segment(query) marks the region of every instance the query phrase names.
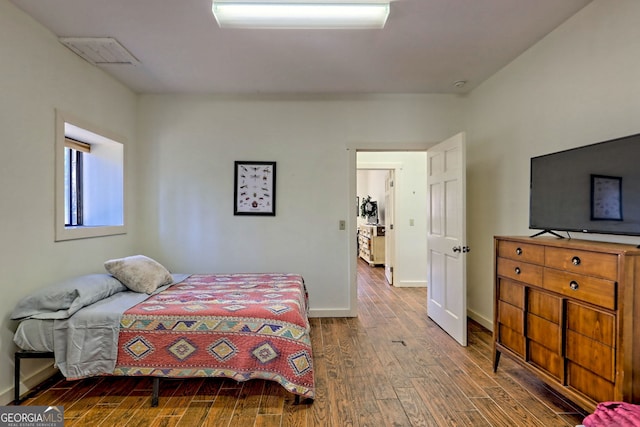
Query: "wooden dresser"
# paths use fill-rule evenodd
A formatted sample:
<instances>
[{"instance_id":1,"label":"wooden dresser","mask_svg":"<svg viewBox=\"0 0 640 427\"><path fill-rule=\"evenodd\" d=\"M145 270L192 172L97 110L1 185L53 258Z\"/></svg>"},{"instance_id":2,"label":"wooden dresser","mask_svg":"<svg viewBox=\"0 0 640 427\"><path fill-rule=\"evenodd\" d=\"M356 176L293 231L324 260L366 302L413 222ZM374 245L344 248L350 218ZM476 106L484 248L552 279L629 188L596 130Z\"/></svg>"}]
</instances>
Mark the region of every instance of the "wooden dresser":
<instances>
[{"instance_id":1,"label":"wooden dresser","mask_svg":"<svg viewBox=\"0 0 640 427\"><path fill-rule=\"evenodd\" d=\"M372 266L385 263L385 243L384 238L385 234L385 230L384 226L378 225L362 225L358 227L358 240L359 256Z\"/></svg>"},{"instance_id":2,"label":"wooden dresser","mask_svg":"<svg viewBox=\"0 0 640 427\"><path fill-rule=\"evenodd\" d=\"M500 355L504 353L535 373L551 387L588 411L593 411L597 403L603 401L623 401L640 404L640 249L630 245L541 237L495 237L494 367L495 372L498 367Z\"/></svg>"}]
</instances>

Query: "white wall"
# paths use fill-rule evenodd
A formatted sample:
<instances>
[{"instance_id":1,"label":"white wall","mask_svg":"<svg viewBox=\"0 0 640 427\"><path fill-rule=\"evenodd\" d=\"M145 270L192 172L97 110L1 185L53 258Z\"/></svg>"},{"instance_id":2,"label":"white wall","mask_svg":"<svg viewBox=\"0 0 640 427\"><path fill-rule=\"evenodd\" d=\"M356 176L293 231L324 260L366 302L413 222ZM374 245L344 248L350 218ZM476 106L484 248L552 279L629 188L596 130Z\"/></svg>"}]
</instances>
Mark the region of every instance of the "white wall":
<instances>
[{"instance_id":1,"label":"white wall","mask_svg":"<svg viewBox=\"0 0 640 427\"><path fill-rule=\"evenodd\" d=\"M2 297L0 301L1 322L0 335L0 405L13 400L13 335L16 325L9 317L17 301L31 291L73 275L94 272L104 272L103 263L108 258L130 254L133 250L135 241L131 235L54 243L54 175L55 109L60 108L99 126L124 136L130 141L135 141L136 97L132 92L61 45L54 36L33 21L6 0L1 0L0 6L0 143L2 149L0 173L0 264ZM22 375L31 386L38 380L31 375L51 363L39 361L25 361ZM132 181L128 181L128 188L132 192ZM130 158L129 167L136 159Z\"/></svg>"},{"instance_id":2,"label":"white wall","mask_svg":"<svg viewBox=\"0 0 640 427\"><path fill-rule=\"evenodd\" d=\"M339 97L260 97L143 95L140 104L140 159L137 180L140 184L142 235L149 254L167 260L171 268L188 272L269 271L294 271L303 274L309 290L311 315L355 315L355 300L350 283L355 276L351 263L355 261L355 226L355 158L347 148L354 145L383 144L400 146L420 142L441 140L459 131L456 122L460 112L460 97L439 95L394 95ZM277 203L275 217L233 217L233 160L261 160L277 162ZM340 219L348 222L347 230L341 231L338 227Z\"/></svg>"},{"instance_id":3,"label":"white wall","mask_svg":"<svg viewBox=\"0 0 640 427\"><path fill-rule=\"evenodd\" d=\"M396 253L394 269L394 286L403 287L422 287L427 286L426 258L427 254L426 199L426 152L401 151L403 152L358 152L358 166L370 168L379 167L393 167L395 171L395 222L394 226L395 236L395 249ZM382 198L384 198L384 180L382 186Z\"/></svg>"},{"instance_id":4,"label":"white wall","mask_svg":"<svg viewBox=\"0 0 640 427\"><path fill-rule=\"evenodd\" d=\"M493 270L492 266L493 236L505 234L528 235L533 233L528 228L529 163L530 157L640 132L640 54L640 2L636 0L596 0L475 90L469 98L468 112L468 223L470 252L468 266L468 307L474 317L491 327L493 308ZM640 239L620 236L586 235L572 234L574 238L640 243Z\"/></svg>"}]
</instances>

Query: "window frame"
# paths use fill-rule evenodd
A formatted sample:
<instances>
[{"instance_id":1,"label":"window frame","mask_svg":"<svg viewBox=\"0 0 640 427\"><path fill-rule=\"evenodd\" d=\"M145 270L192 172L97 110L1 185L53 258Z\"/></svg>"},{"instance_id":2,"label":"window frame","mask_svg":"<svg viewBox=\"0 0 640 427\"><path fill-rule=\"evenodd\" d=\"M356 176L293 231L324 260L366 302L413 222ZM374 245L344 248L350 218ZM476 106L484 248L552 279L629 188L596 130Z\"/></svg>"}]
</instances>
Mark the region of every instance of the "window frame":
<instances>
[{"instance_id":1,"label":"window frame","mask_svg":"<svg viewBox=\"0 0 640 427\"><path fill-rule=\"evenodd\" d=\"M127 205L126 176L126 139L97 127L68 113L56 110L55 167L55 213L54 217L55 241L61 241L97 237L127 234ZM88 226L81 225L75 226L69 226L65 224L65 152L67 136L65 130L66 123L88 132L89 137L98 140L107 140L111 142L122 144L123 153L122 166L123 179L122 198L122 225ZM94 141L85 141L90 144Z\"/></svg>"}]
</instances>

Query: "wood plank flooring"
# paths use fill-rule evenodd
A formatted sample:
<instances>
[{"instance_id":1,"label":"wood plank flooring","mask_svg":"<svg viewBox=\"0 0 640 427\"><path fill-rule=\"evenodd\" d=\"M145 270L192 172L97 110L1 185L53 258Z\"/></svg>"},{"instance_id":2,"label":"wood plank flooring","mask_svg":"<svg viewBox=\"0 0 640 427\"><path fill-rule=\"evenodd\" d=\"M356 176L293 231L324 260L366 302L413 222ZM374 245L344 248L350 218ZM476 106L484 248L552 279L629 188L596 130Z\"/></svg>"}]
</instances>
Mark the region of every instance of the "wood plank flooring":
<instances>
[{"instance_id":1,"label":"wood plank flooring","mask_svg":"<svg viewBox=\"0 0 640 427\"><path fill-rule=\"evenodd\" d=\"M426 311L426 288L395 288L386 284L383 267L372 268L359 259L358 284L359 316L355 318L311 318L317 397L313 404L293 405L293 396L276 384L257 380L244 383L215 379L161 380L159 407L151 408L150 401L152 385L150 379L101 377L78 381L52 379L26 400L22 405L64 405L65 426L252 426L256 427L283 426L307 427L380 426L574 426L581 423L585 415L506 357L502 358L498 372L492 373L491 333L473 321L469 322L468 347L461 347L428 318Z\"/></svg>"}]
</instances>

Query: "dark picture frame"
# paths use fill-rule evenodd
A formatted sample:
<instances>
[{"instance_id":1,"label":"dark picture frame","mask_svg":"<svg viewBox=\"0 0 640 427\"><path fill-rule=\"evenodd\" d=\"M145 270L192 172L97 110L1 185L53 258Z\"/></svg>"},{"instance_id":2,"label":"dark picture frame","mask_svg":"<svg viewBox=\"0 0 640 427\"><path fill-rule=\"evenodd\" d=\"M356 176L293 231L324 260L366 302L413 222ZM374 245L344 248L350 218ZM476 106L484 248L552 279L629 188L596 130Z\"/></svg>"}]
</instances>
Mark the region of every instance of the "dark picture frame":
<instances>
[{"instance_id":1,"label":"dark picture frame","mask_svg":"<svg viewBox=\"0 0 640 427\"><path fill-rule=\"evenodd\" d=\"M275 216L276 196L276 161L235 161L234 168L234 215L244 215Z\"/></svg>"},{"instance_id":2,"label":"dark picture frame","mask_svg":"<svg viewBox=\"0 0 640 427\"><path fill-rule=\"evenodd\" d=\"M600 220L623 221L622 208L622 178L613 176L597 175L591 174L591 220Z\"/></svg>"}]
</instances>

